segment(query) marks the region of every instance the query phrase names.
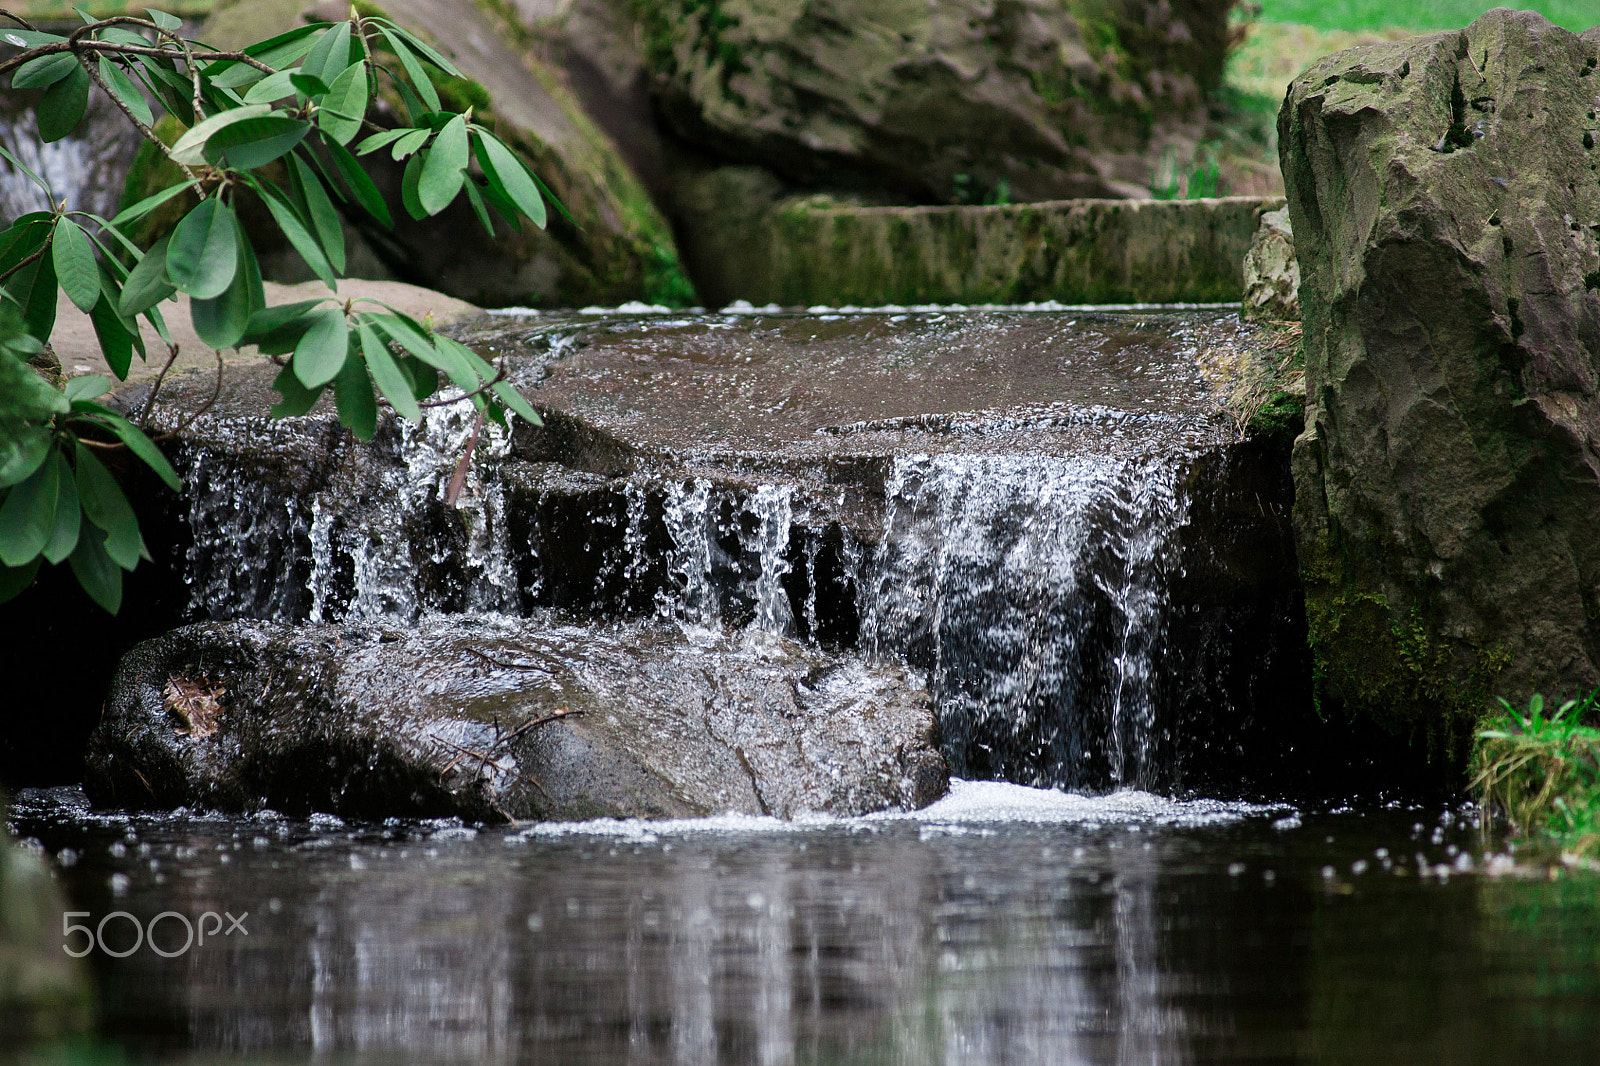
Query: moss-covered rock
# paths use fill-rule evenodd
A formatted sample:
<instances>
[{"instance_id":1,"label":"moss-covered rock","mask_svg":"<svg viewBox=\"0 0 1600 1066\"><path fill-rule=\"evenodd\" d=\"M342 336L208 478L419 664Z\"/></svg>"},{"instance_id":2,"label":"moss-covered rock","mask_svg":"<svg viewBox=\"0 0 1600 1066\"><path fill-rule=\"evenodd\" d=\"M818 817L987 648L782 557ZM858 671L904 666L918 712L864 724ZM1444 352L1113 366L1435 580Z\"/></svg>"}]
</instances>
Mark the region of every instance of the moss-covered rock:
<instances>
[{"instance_id":1,"label":"moss-covered rock","mask_svg":"<svg viewBox=\"0 0 1600 1066\"><path fill-rule=\"evenodd\" d=\"M1053 300L1069 303L1238 301L1243 291L1241 265L1261 214L1283 201L1238 198L1180 201L1081 200L999 206L875 207L824 196L786 197L777 181L758 167L728 167L711 170L685 186L684 205L704 221L684 233L684 253L708 302L719 305L740 298L756 304L873 306L928 303L1018 303Z\"/></svg>"},{"instance_id":2,"label":"moss-covered rock","mask_svg":"<svg viewBox=\"0 0 1600 1066\"><path fill-rule=\"evenodd\" d=\"M495 6L462 0L391 0L380 5L384 14L434 42L467 76L440 83L440 93L454 106L473 105L475 120L491 128L526 159L573 216L570 220L553 211L547 231L524 227L520 234L499 223L491 243L464 199L434 218L417 223L396 210L396 229L384 230L359 213L351 216L386 269L399 279L428 286L479 305L569 306L638 300L684 306L693 301L694 291L680 267L670 228L607 136L591 122L553 72L521 42L520 29L503 18ZM220 47L237 47L298 25L308 5L302 0L241 0L219 8L200 32L203 39ZM381 153L365 158L390 203L398 206L402 169ZM344 17L347 9L340 5L315 14L329 20ZM147 174L130 178L129 196L148 184Z\"/></svg>"},{"instance_id":3,"label":"moss-covered rock","mask_svg":"<svg viewBox=\"0 0 1600 1066\"><path fill-rule=\"evenodd\" d=\"M1019 0L1001 5L979 0L932 4L915 0L632 0L657 100L675 133L722 161L757 163L803 188L861 188L898 202L945 203L1147 195L1151 145L1204 120L1205 96L1220 84L1231 0Z\"/></svg>"},{"instance_id":4,"label":"moss-covered rock","mask_svg":"<svg viewBox=\"0 0 1600 1066\"><path fill-rule=\"evenodd\" d=\"M1578 37L1531 13L1495 9L1460 31L1359 48L1324 59L1295 81L1279 117L1280 145L1301 277L1308 410L1295 451L1296 517L1311 633L1324 693L1397 730L1426 733L1450 751L1491 694L1523 702L1531 691L1564 692L1600 685L1600 294L1600 148L1595 139L1600 28Z\"/></svg>"}]
</instances>

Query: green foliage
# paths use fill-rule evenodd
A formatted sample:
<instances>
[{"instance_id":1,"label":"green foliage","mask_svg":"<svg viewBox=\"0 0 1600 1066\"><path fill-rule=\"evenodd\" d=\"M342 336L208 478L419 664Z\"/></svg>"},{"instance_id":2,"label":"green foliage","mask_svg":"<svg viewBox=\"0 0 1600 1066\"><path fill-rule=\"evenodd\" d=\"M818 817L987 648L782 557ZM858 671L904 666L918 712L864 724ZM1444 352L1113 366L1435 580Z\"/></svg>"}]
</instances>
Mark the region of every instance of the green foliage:
<instances>
[{"instance_id":1,"label":"green foliage","mask_svg":"<svg viewBox=\"0 0 1600 1066\"><path fill-rule=\"evenodd\" d=\"M1413 0L1401 6L1387 0L1260 0L1261 18L1275 22L1300 23L1326 29L1373 30L1396 26L1418 30L1460 29L1491 8L1501 6L1537 11L1553 22L1575 32L1580 32L1600 20L1593 0L1520 0L1512 6L1490 0Z\"/></svg>"},{"instance_id":2,"label":"green foliage","mask_svg":"<svg viewBox=\"0 0 1600 1066\"><path fill-rule=\"evenodd\" d=\"M0 602L29 585L41 564L68 563L91 598L111 612L120 604L122 575L148 556L130 503L96 451L127 449L175 490L179 479L153 442L121 413L96 401L112 384L102 377L77 378L56 390L26 364L52 337L58 287L92 322L108 365L124 379L135 355L146 356L137 320L142 317L170 347L160 304L185 293L196 334L215 349L254 345L281 364L274 416L303 415L332 386L339 420L362 440L374 436L381 405L415 422L433 395L446 380L487 418L503 423L509 411L538 425L534 409L474 352L381 303L326 299L275 307L266 304L256 252L234 213L240 192L254 193L310 268L334 291L346 264L341 212L364 211L387 227L394 216L356 157L385 148L408 163L402 201L416 218L437 215L464 192L488 233L495 213L512 226L546 224L548 192L519 156L472 117L482 91L429 44L378 14L353 11L349 20L301 27L233 53L182 38L177 18L152 9L147 20L122 16L86 21L71 37L28 29L5 30L2 41L21 50L0 63L15 89L38 89L37 122L44 141L66 137L82 119L91 86L104 90L150 141L165 144L163 166L147 166L140 179L159 186L110 220L68 207L42 179L1 148L6 161L46 192L53 210L22 216L0 232ZM386 84L401 101L401 128L383 131L368 120L368 109ZM177 208L180 214L168 235L141 252L141 228L155 212Z\"/></svg>"},{"instance_id":3,"label":"green foliage","mask_svg":"<svg viewBox=\"0 0 1600 1066\"><path fill-rule=\"evenodd\" d=\"M1499 700L1500 710L1482 722L1472 759L1473 785L1486 809L1501 810L1520 833L1549 838L1579 855L1600 857L1600 727L1600 694L1599 690L1581 699L1569 700L1548 714L1542 696L1532 695L1526 712L1519 712L1504 700Z\"/></svg>"},{"instance_id":4,"label":"green foliage","mask_svg":"<svg viewBox=\"0 0 1600 1066\"><path fill-rule=\"evenodd\" d=\"M1179 166L1173 149L1168 146L1153 169L1151 182L1152 198L1160 200L1213 198L1222 195L1218 157L1216 145L1201 145L1201 149L1190 163L1186 175L1182 173L1185 168Z\"/></svg>"}]
</instances>

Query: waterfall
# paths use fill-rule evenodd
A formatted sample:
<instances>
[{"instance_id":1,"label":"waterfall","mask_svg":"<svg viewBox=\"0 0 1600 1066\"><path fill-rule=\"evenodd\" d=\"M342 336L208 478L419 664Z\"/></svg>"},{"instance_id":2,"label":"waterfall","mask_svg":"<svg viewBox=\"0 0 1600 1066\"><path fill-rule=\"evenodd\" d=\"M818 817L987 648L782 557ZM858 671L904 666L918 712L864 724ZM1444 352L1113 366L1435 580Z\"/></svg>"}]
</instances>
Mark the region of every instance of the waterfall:
<instances>
[{"instance_id":1,"label":"waterfall","mask_svg":"<svg viewBox=\"0 0 1600 1066\"><path fill-rule=\"evenodd\" d=\"M1153 684L1166 614L1165 582L1177 561L1174 535L1186 523L1186 502L1177 487L1178 468L1169 458L1141 460L1071 457L945 455L897 460L891 480L882 543L868 579L860 582L863 645L876 652L901 654L927 670L955 772L976 777L1002 776L1028 784L1082 787L1107 777L1111 784L1150 787L1158 775L1149 750L1155 715Z\"/></svg>"}]
</instances>

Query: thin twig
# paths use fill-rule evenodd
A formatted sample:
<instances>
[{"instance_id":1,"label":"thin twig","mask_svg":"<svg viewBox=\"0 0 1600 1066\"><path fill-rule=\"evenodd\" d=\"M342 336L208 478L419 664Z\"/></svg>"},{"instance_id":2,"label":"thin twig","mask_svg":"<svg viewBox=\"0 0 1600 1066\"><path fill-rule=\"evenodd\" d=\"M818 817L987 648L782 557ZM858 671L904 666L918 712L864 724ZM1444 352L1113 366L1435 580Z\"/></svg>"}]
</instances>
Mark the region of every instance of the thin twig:
<instances>
[{"instance_id":1,"label":"thin twig","mask_svg":"<svg viewBox=\"0 0 1600 1066\"><path fill-rule=\"evenodd\" d=\"M24 258L0 275L0 284L5 281L18 271L32 262L41 258L51 247L51 243L47 241L37 250Z\"/></svg>"},{"instance_id":2,"label":"thin twig","mask_svg":"<svg viewBox=\"0 0 1600 1066\"><path fill-rule=\"evenodd\" d=\"M181 421L171 433L162 435L164 438L177 437L186 432L198 419L206 414L217 401L219 397L225 366L224 358L221 350L213 349L217 364L217 374L212 394L202 405Z\"/></svg>"},{"instance_id":3,"label":"thin twig","mask_svg":"<svg viewBox=\"0 0 1600 1066\"><path fill-rule=\"evenodd\" d=\"M563 708L550 714L535 718L530 718L508 734L502 740L497 741L497 745L509 745L513 742L532 730L543 725L570 717L584 715L586 711Z\"/></svg>"},{"instance_id":4,"label":"thin twig","mask_svg":"<svg viewBox=\"0 0 1600 1066\"><path fill-rule=\"evenodd\" d=\"M155 380L143 410L140 421L140 430L145 429L152 413L158 396L167 374L175 362L179 354L179 346L175 343L169 343L169 356Z\"/></svg>"},{"instance_id":5,"label":"thin twig","mask_svg":"<svg viewBox=\"0 0 1600 1066\"><path fill-rule=\"evenodd\" d=\"M471 465L472 457L482 429L485 423L485 411L480 409L477 413L469 439L448 484L444 502L449 506L454 506L464 486L466 477Z\"/></svg>"},{"instance_id":6,"label":"thin twig","mask_svg":"<svg viewBox=\"0 0 1600 1066\"><path fill-rule=\"evenodd\" d=\"M112 102L139 131L144 138L152 144L168 159L172 159L170 148L152 129L136 117L128 106L114 93L93 64L83 55L74 53L91 80ZM172 160L183 172L198 193L204 193L194 169L185 164Z\"/></svg>"},{"instance_id":7,"label":"thin twig","mask_svg":"<svg viewBox=\"0 0 1600 1066\"><path fill-rule=\"evenodd\" d=\"M28 31L33 32L39 32L36 27L25 19L9 11L0 9L0 16L4 16Z\"/></svg>"},{"instance_id":8,"label":"thin twig","mask_svg":"<svg viewBox=\"0 0 1600 1066\"><path fill-rule=\"evenodd\" d=\"M149 56L168 59L191 58L197 61L232 60L242 62L268 74L277 73L275 69L241 52L211 51L195 51L191 49L181 53L172 49L149 46L139 46L94 40L82 40L70 45L66 42L56 42L31 49L0 63L0 74L5 74L32 60L53 54L84 51L95 53L108 53Z\"/></svg>"}]
</instances>

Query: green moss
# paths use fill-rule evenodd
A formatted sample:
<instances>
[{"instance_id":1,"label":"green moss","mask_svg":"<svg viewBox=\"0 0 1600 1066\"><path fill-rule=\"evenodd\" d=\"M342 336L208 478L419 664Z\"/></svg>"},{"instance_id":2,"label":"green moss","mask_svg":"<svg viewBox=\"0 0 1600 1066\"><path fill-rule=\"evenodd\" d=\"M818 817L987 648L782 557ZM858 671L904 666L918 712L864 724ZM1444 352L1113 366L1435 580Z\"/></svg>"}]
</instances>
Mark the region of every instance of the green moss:
<instances>
[{"instance_id":1,"label":"green moss","mask_svg":"<svg viewBox=\"0 0 1600 1066\"><path fill-rule=\"evenodd\" d=\"M1301 573L1305 588L1308 637L1314 660L1318 706L1328 696L1342 703L1347 713L1409 740L1425 740L1432 758L1458 764L1464 757L1476 723L1490 702L1493 683L1511 659L1503 648L1477 648L1464 668L1462 651L1438 639L1424 612L1417 607L1397 610L1384 595L1368 591L1354 574L1353 567L1326 543L1301 546Z\"/></svg>"}]
</instances>

